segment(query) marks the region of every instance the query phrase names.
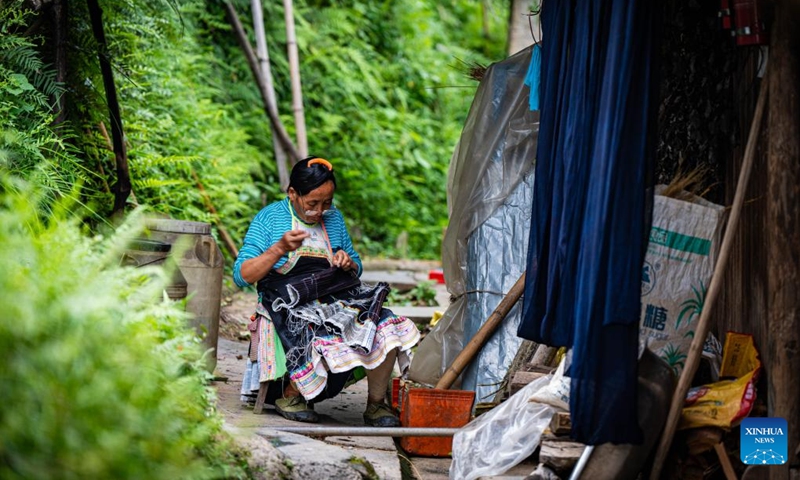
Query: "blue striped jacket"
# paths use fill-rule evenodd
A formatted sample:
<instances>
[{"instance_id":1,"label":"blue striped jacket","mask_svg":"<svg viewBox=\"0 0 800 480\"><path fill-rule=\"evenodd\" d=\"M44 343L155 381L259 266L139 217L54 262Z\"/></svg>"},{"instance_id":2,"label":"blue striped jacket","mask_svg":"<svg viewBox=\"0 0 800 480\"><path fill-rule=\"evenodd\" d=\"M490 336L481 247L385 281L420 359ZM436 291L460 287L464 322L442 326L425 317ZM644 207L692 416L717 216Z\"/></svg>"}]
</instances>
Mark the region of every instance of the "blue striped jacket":
<instances>
[{"instance_id":1,"label":"blue striped jacket","mask_svg":"<svg viewBox=\"0 0 800 480\"><path fill-rule=\"evenodd\" d=\"M233 277L236 284L241 287L249 285L241 276L241 265L245 260L259 256L280 240L284 233L292 229L291 203L288 198L272 203L261 210L252 221L244 240L244 244L240 251L233 268ZM359 255L355 252L341 212L334 207L324 215L323 220L333 250L341 249L348 253L351 258L358 266L358 273L360 277L362 270L362 263ZM272 268L277 269L287 261L289 255L284 255Z\"/></svg>"}]
</instances>

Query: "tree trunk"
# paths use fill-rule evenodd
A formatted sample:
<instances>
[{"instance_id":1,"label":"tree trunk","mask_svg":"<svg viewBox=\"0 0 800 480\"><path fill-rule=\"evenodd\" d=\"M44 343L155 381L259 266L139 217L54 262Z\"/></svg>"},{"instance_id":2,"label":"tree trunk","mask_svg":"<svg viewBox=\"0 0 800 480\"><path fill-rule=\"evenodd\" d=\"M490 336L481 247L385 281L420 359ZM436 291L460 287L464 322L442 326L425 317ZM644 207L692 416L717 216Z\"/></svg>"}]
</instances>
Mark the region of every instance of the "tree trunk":
<instances>
[{"instance_id":1,"label":"tree trunk","mask_svg":"<svg viewBox=\"0 0 800 480\"><path fill-rule=\"evenodd\" d=\"M252 8L257 54L261 69L261 73L266 85L266 92L272 104L277 106L277 104L271 71L268 48L264 29L263 10L261 0L252 0ZM270 124L272 135L273 147L281 189L284 190L288 187L289 179L286 162L287 155L285 150L278 139L275 128Z\"/></svg>"},{"instance_id":2,"label":"tree trunk","mask_svg":"<svg viewBox=\"0 0 800 480\"><path fill-rule=\"evenodd\" d=\"M769 416L785 418L788 423L788 462L784 467L770 467L770 479L789 479L789 467L798 468L800 461L796 452L800 435L800 384L797 380L797 374L800 370L800 296L797 289L800 284L800 154L800 59L800 8L794 0L775 1L775 18L769 56L769 130L767 210L768 250L768 290L769 294L768 335L769 362L766 366L769 386L768 401Z\"/></svg>"},{"instance_id":3,"label":"tree trunk","mask_svg":"<svg viewBox=\"0 0 800 480\"><path fill-rule=\"evenodd\" d=\"M541 40L540 27L539 16L537 15L531 17L530 14L534 7L534 3L540 4L531 0L512 0L509 16L508 33L508 38L507 43L509 56L514 54L533 44L534 40L531 30L535 33L537 41Z\"/></svg>"},{"instance_id":4,"label":"tree trunk","mask_svg":"<svg viewBox=\"0 0 800 480\"><path fill-rule=\"evenodd\" d=\"M266 83L262 76L258 62L250 44L237 14L233 6L230 2L225 2L225 7L231 24L238 41L245 55L249 65L260 91L265 110L277 134L278 138L294 163L300 160L301 158L291 139L282 124L278 115L277 108L275 104L271 102L267 90Z\"/></svg>"},{"instance_id":5,"label":"tree trunk","mask_svg":"<svg viewBox=\"0 0 800 480\"><path fill-rule=\"evenodd\" d=\"M488 0L481 0L482 27L482 34L483 38L488 39L490 35L489 23L489 19L488 8L489 10Z\"/></svg>"},{"instance_id":6,"label":"tree trunk","mask_svg":"<svg viewBox=\"0 0 800 480\"><path fill-rule=\"evenodd\" d=\"M67 70L67 0L55 0L53 6L54 39L55 49L55 59L56 81L60 84L64 84L66 80ZM56 100L53 105L56 113L56 117L53 123L57 125L65 121L66 115L65 100L67 96L63 92Z\"/></svg>"},{"instance_id":7,"label":"tree trunk","mask_svg":"<svg viewBox=\"0 0 800 480\"><path fill-rule=\"evenodd\" d=\"M98 44L98 54L110 116L110 121L117 173L117 181L113 188L115 198L112 216L118 217L122 214L128 197L132 190L129 172L126 149L124 141L122 123L113 74L107 52L107 47L102 20L102 11L97 0L87 0L94 36Z\"/></svg>"},{"instance_id":8,"label":"tree trunk","mask_svg":"<svg viewBox=\"0 0 800 480\"><path fill-rule=\"evenodd\" d=\"M284 0L284 5L287 40L287 47L291 78L293 110L295 119L295 126L298 148L301 158L308 156L308 150L304 112L299 65L299 58L295 30L292 0Z\"/></svg>"}]
</instances>

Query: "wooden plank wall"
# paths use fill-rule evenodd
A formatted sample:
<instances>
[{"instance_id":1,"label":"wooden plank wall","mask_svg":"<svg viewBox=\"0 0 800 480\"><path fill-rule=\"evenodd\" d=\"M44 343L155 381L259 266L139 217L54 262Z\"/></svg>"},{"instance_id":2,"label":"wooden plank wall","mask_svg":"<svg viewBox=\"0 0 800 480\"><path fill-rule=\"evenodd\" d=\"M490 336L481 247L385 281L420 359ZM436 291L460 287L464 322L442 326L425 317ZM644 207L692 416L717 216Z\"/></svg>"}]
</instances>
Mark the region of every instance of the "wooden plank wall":
<instances>
[{"instance_id":1,"label":"wooden plank wall","mask_svg":"<svg viewBox=\"0 0 800 480\"><path fill-rule=\"evenodd\" d=\"M734 331L753 334L764 363L770 360L764 357L767 353L767 297L766 200L767 180L766 157L766 127L762 127L758 148L739 227L725 275L723 289L715 308L713 331L722 342L727 331ZM758 65L764 60L753 50L743 49L737 52L740 74L733 79L736 98L730 99L738 106L737 127L739 143L734 146L730 159L721 169L725 204L731 206L737 182L760 83L756 76Z\"/></svg>"}]
</instances>

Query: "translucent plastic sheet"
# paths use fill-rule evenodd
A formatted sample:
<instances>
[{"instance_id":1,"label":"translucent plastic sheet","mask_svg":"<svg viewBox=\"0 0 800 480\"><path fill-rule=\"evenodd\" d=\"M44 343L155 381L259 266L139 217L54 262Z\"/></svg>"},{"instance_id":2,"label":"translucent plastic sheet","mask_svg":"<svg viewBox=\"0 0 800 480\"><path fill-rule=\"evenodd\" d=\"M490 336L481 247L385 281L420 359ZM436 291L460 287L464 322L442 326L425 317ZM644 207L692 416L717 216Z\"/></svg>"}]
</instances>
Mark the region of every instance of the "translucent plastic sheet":
<instances>
[{"instance_id":1,"label":"translucent plastic sheet","mask_svg":"<svg viewBox=\"0 0 800 480\"><path fill-rule=\"evenodd\" d=\"M464 338L470 340L491 314L507 292L523 273L529 235L534 177L531 171L511 193L504 203L480 226L470 236L468 241L466 313L464 317ZM517 336L517 329L521 316L521 309L519 301L507 315L501 326L481 350L464 374L461 388L476 391L476 402L491 402L499 388L510 364L513 360L523 339Z\"/></svg>"},{"instance_id":2,"label":"translucent plastic sheet","mask_svg":"<svg viewBox=\"0 0 800 480\"><path fill-rule=\"evenodd\" d=\"M488 68L479 86L450 166L448 181L448 205L450 222L443 241L442 260L448 290L455 299L437 325L419 346L409 372L409 379L433 386L479 327L489 316L502 297L521 275L527 252L526 241L530 215L530 190L534 179L525 177L531 171L536 151L538 128L538 112L530 112L528 103L529 89L524 83L531 56L530 48ZM519 316L517 305L465 375L464 386L499 382L520 345L516 333ZM482 395L498 387L487 386ZM524 179L526 186L514 191Z\"/></svg>"},{"instance_id":3,"label":"translucent plastic sheet","mask_svg":"<svg viewBox=\"0 0 800 480\"><path fill-rule=\"evenodd\" d=\"M543 432L550 422L555 410L549 406L529 401L531 396L550 382L552 376L546 375L533 381L500 405L489 412L478 417L457 432L453 437L452 460L448 478L455 480L472 480L481 477L500 475L530 456L538 446Z\"/></svg>"}]
</instances>

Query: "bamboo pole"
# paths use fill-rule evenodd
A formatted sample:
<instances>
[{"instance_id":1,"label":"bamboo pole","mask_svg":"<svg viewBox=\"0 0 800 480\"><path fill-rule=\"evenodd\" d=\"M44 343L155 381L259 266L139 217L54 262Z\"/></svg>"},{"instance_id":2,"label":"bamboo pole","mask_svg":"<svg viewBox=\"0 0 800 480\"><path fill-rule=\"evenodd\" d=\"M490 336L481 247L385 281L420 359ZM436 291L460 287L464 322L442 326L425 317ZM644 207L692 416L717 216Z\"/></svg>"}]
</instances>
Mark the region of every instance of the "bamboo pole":
<instances>
[{"instance_id":1,"label":"bamboo pole","mask_svg":"<svg viewBox=\"0 0 800 480\"><path fill-rule=\"evenodd\" d=\"M738 224L755 153L755 149L766 102L768 84L765 79L762 84L750 130L729 219L721 246L719 256L711 280L705 301L685 365L672 398L669 414L657 449L653 467L650 474L650 480L658 480L671 445L678 423L686 394L699 364L704 343L710 329L710 320L713 307L722 285L722 276L726 268Z\"/></svg>"},{"instance_id":2,"label":"bamboo pole","mask_svg":"<svg viewBox=\"0 0 800 480\"><path fill-rule=\"evenodd\" d=\"M284 0L284 6L287 40L287 47L290 70L292 93L292 100L298 149L302 159L308 155L308 150L302 93L299 65L299 57L296 38L294 17L292 0Z\"/></svg>"},{"instance_id":3,"label":"bamboo pole","mask_svg":"<svg viewBox=\"0 0 800 480\"><path fill-rule=\"evenodd\" d=\"M267 91L265 81L262 77L259 65L256 57L248 40L238 16L233 5L229 2L224 2L229 21L233 28L238 41L245 55L253 75L259 88L267 115L276 131L278 138L294 163L298 161L302 158L298 152L280 120L276 105L270 101Z\"/></svg>"},{"instance_id":4,"label":"bamboo pole","mask_svg":"<svg viewBox=\"0 0 800 480\"><path fill-rule=\"evenodd\" d=\"M269 100L272 104L277 106L277 103L269 59L269 54L264 27L263 10L261 0L251 0L254 28L256 39L256 51L258 60L261 67L261 73L265 83L266 90ZM274 126L270 124L272 134L273 148L281 189L285 191L289 183L289 176L286 163L287 155L285 150L277 137L276 131Z\"/></svg>"},{"instance_id":5,"label":"bamboo pole","mask_svg":"<svg viewBox=\"0 0 800 480\"><path fill-rule=\"evenodd\" d=\"M444 373L435 386L436 389L449 389L461 373L469 364L505 318L508 313L520 298L524 290L525 284L525 275L524 272L497 306L493 312L465 347L454 360Z\"/></svg>"}]
</instances>

